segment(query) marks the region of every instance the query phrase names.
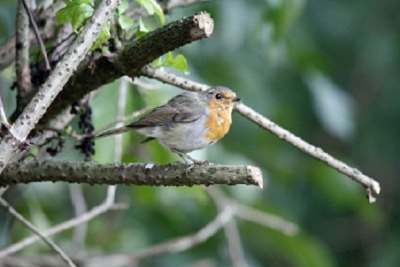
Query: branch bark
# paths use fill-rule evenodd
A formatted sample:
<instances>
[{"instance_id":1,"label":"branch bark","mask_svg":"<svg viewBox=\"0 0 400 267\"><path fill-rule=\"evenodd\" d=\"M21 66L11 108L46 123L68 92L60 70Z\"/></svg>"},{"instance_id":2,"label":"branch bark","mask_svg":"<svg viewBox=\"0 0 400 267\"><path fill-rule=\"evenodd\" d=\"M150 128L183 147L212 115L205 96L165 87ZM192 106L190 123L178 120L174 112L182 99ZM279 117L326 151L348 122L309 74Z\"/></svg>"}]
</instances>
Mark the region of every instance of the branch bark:
<instances>
[{"instance_id":1,"label":"branch bark","mask_svg":"<svg viewBox=\"0 0 400 267\"><path fill-rule=\"evenodd\" d=\"M268 131L289 143L301 151L317 159L364 186L367 192L367 196L369 203L374 203L380 192L380 185L377 181L370 177L365 175L357 169L349 166L343 162L333 157L321 149L310 144L288 131L266 118L241 102L234 106L236 111L262 128ZM156 79L164 83L174 85L190 91L205 91L209 86L191 81L173 74L149 67L142 68L142 75L151 78Z\"/></svg>"},{"instance_id":2,"label":"branch bark","mask_svg":"<svg viewBox=\"0 0 400 267\"><path fill-rule=\"evenodd\" d=\"M15 65L16 73L18 88L18 94L21 98L25 97L30 94L31 90L31 77L29 57L30 43L29 37L30 33L29 23L28 8L24 8L24 0L19 0L17 10L16 41L16 58Z\"/></svg>"},{"instance_id":3,"label":"branch bark","mask_svg":"<svg viewBox=\"0 0 400 267\"><path fill-rule=\"evenodd\" d=\"M233 185L240 184L255 185L263 188L262 172L259 168L251 166L227 166L221 165L195 166L188 172L186 164L163 165L141 164L123 164L119 163L109 164L102 164L95 162L67 161L53 161L49 160L42 163L35 162L23 163L10 163L4 170L0 177L0 187L20 183L43 182L47 181L58 182L60 181L72 183L104 184L113 185L117 184L134 185L171 186L184 186L203 185L222 184Z\"/></svg>"},{"instance_id":4,"label":"branch bark","mask_svg":"<svg viewBox=\"0 0 400 267\"><path fill-rule=\"evenodd\" d=\"M120 2L120 0L103 0L100 4L93 16L86 24L84 28L72 45L63 60L59 62L54 70L35 96L15 122L11 127L8 134L1 140L0 145L0 173L8 163L21 144L24 142L30 132L45 113L47 109L56 97L86 54L90 47L99 35L105 25L114 13L114 11Z\"/></svg>"},{"instance_id":5,"label":"branch bark","mask_svg":"<svg viewBox=\"0 0 400 267\"><path fill-rule=\"evenodd\" d=\"M54 13L62 6L62 3L58 2L54 4L52 0L41 1L41 2L36 10L38 11L37 20L42 22L39 29L41 37L45 39L52 36L57 25L56 21L53 17ZM0 45L0 72L4 69L8 67L15 59L16 51L16 45L17 39L15 34L5 42ZM37 39L33 30L30 30L29 35L29 46L33 46L37 43ZM35 3L35 1L32 1L31 4Z\"/></svg>"},{"instance_id":6,"label":"branch bark","mask_svg":"<svg viewBox=\"0 0 400 267\"><path fill-rule=\"evenodd\" d=\"M155 30L143 37L125 44L123 49L116 54L113 58L102 57L94 61L95 70L89 67L89 62L83 62L73 77L68 81L63 90L57 97L40 123L44 124L57 115L71 104L80 99L88 93L99 88L99 87L125 75L132 77L136 77L140 75L140 71L145 65L150 63L159 57L168 52L197 40L209 37L213 31L213 21L209 14L204 12L198 14L180 19Z\"/></svg>"}]
</instances>

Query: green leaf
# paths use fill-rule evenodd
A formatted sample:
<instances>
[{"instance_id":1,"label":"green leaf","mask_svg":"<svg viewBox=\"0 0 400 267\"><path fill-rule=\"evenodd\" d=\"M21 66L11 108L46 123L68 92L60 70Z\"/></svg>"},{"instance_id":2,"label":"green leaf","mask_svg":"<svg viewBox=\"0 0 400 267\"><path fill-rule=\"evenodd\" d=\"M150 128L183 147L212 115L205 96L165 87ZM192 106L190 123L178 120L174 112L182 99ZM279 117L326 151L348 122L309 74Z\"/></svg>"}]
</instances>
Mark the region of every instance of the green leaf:
<instances>
[{"instance_id":1,"label":"green leaf","mask_svg":"<svg viewBox=\"0 0 400 267\"><path fill-rule=\"evenodd\" d=\"M139 21L139 25L137 29L136 35L138 38L142 37L147 34L147 33L151 31L151 29L148 25L144 24L143 20L142 20L140 16Z\"/></svg>"},{"instance_id":2,"label":"green leaf","mask_svg":"<svg viewBox=\"0 0 400 267\"><path fill-rule=\"evenodd\" d=\"M172 67L185 73L187 72L187 61L185 57L181 54L178 54L174 59L171 51L167 53L167 58L163 64L163 66L165 66Z\"/></svg>"},{"instance_id":3,"label":"green leaf","mask_svg":"<svg viewBox=\"0 0 400 267\"><path fill-rule=\"evenodd\" d=\"M134 23L132 19L123 15L119 15L118 18L118 22L122 30L126 31L127 30L133 27Z\"/></svg>"},{"instance_id":4,"label":"green leaf","mask_svg":"<svg viewBox=\"0 0 400 267\"><path fill-rule=\"evenodd\" d=\"M103 44L108 41L111 35L110 34L110 22L108 22L106 26L105 26L103 30L100 34L99 36L93 44L89 51L92 51L98 48Z\"/></svg>"},{"instance_id":5,"label":"green leaf","mask_svg":"<svg viewBox=\"0 0 400 267\"><path fill-rule=\"evenodd\" d=\"M154 0L136 0L137 3L146 9L146 10L150 16L154 14L155 13L159 18L162 25L164 25L165 21L165 19L163 11L160 5Z\"/></svg>"},{"instance_id":6,"label":"green leaf","mask_svg":"<svg viewBox=\"0 0 400 267\"><path fill-rule=\"evenodd\" d=\"M71 20L71 26L75 31L82 27L88 18L92 15L94 10L93 6L93 2L89 0L78 0L68 1L64 0L66 6L58 11L56 14L56 18L59 24L63 24Z\"/></svg>"},{"instance_id":7,"label":"green leaf","mask_svg":"<svg viewBox=\"0 0 400 267\"><path fill-rule=\"evenodd\" d=\"M164 25L165 21L165 19L163 11L159 4L154 0L149 0L152 4L155 12L159 18L162 25Z\"/></svg>"},{"instance_id":8,"label":"green leaf","mask_svg":"<svg viewBox=\"0 0 400 267\"><path fill-rule=\"evenodd\" d=\"M129 7L129 2L126 0L122 0L120 5L118 6L117 11L118 14L123 14Z\"/></svg>"},{"instance_id":9,"label":"green leaf","mask_svg":"<svg viewBox=\"0 0 400 267\"><path fill-rule=\"evenodd\" d=\"M153 15L154 14L154 10L152 5L148 2L150 1L144 0L136 0L136 2L144 8L145 8L149 15Z\"/></svg>"}]
</instances>

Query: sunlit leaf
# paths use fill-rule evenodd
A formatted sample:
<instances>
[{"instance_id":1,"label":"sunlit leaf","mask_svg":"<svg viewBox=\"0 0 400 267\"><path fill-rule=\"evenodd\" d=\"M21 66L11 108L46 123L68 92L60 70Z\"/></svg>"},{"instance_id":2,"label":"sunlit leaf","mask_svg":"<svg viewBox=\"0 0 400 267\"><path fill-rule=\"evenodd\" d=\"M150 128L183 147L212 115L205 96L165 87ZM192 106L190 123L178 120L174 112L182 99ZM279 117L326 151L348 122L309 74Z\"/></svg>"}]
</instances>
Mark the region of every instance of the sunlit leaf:
<instances>
[{"instance_id":1,"label":"sunlit leaf","mask_svg":"<svg viewBox=\"0 0 400 267\"><path fill-rule=\"evenodd\" d=\"M174 68L183 72L186 72L187 70L187 63L186 58L181 54L179 54L174 58L171 51L167 53L167 58L163 64L165 66L173 67Z\"/></svg>"},{"instance_id":2,"label":"sunlit leaf","mask_svg":"<svg viewBox=\"0 0 400 267\"><path fill-rule=\"evenodd\" d=\"M63 24L70 21L72 27L75 31L82 27L86 20L92 15L94 10L92 1L86 0L77 0L73 1L64 1L67 5L56 13L56 19L59 24Z\"/></svg>"},{"instance_id":3,"label":"sunlit leaf","mask_svg":"<svg viewBox=\"0 0 400 267\"><path fill-rule=\"evenodd\" d=\"M147 33L151 31L151 28L149 26L145 24L141 18L139 18L139 24L137 30L136 35L138 38L142 37L147 34Z\"/></svg>"},{"instance_id":4,"label":"sunlit leaf","mask_svg":"<svg viewBox=\"0 0 400 267\"><path fill-rule=\"evenodd\" d=\"M137 3L146 9L146 10L150 16L154 14L155 13L159 18L162 25L165 23L165 19L163 11L160 5L154 0L136 0Z\"/></svg>"},{"instance_id":5,"label":"sunlit leaf","mask_svg":"<svg viewBox=\"0 0 400 267\"><path fill-rule=\"evenodd\" d=\"M122 0L120 5L118 6L117 10L118 14L123 14L129 7L129 2L126 0Z\"/></svg>"},{"instance_id":6,"label":"sunlit leaf","mask_svg":"<svg viewBox=\"0 0 400 267\"><path fill-rule=\"evenodd\" d=\"M132 19L127 17L123 15L119 15L118 18L118 22L122 30L126 30L125 31L133 27L134 23Z\"/></svg>"}]
</instances>

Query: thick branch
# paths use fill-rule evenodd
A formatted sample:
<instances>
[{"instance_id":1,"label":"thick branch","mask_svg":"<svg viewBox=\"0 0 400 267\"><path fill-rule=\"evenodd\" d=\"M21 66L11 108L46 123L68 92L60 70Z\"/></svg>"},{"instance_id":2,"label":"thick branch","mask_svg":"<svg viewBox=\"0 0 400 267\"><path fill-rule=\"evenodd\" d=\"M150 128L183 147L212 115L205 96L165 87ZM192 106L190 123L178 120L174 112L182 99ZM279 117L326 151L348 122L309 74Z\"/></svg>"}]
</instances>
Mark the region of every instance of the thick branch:
<instances>
[{"instance_id":1,"label":"thick branch","mask_svg":"<svg viewBox=\"0 0 400 267\"><path fill-rule=\"evenodd\" d=\"M117 184L133 185L174 186L184 186L222 184L234 185L239 184L256 185L262 188L263 184L261 169L251 166L223 166L219 165L199 166L194 166L191 170L187 171L188 166L183 164L167 165L137 164L123 164L119 163L111 164L101 164L96 162L64 161L49 161L41 163L36 162L22 163L10 163L4 170L0 177L0 187L20 183L42 182L49 181L56 182L61 181L73 183L104 184L112 185Z\"/></svg>"},{"instance_id":2,"label":"thick branch","mask_svg":"<svg viewBox=\"0 0 400 267\"><path fill-rule=\"evenodd\" d=\"M91 18L87 23L79 35L70 48L63 60L59 62L54 70L42 86L37 94L27 106L22 113L11 127L8 134L0 141L0 173L10 160L15 152L17 151L20 144L23 143L30 132L34 127L71 76L77 67L112 15L121 0L103 0Z\"/></svg>"},{"instance_id":3,"label":"thick branch","mask_svg":"<svg viewBox=\"0 0 400 267\"><path fill-rule=\"evenodd\" d=\"M129 43L111 59L104 57L97 59L94 63L95 69L88 68L88 61L82 67L82 63L78 70L65 86L62 92L57 97L43 119L41 123L46 122L58 114L64 109L74 102L80 99L88 93L99 88L99 87L125 75L132 77L139 76L141 70L145 65L150 63L159 57L168 52L197 40L209 37L213 30L213 21L208 13L202 12L193 16L183 18L168 24L151 32L145 36Z\"/></svg>"}]
</instances>

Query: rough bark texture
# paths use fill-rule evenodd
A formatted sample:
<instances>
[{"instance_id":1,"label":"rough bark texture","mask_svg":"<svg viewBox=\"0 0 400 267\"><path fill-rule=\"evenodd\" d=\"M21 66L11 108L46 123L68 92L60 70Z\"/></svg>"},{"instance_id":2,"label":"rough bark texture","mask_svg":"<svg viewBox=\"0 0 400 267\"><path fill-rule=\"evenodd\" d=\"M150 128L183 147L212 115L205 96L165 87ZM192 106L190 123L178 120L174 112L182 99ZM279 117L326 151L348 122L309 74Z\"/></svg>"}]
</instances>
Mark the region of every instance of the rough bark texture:
<instances>
[{"instance_id":1,"label":"rough bark texture","mask_svg":"<svg viewBox=\"0 0 400 267\"><path fill-rule=\"evenodd\" d=\"M134 185L171 186L185 186L202 185L223 184L232 185L241 184L254 185L263 187L262 174L259 168L251 166L226 166L222 165L194 166L191 170L187 170L188 166L184 164L152 165L153 164L123 164L119 163L109 164L102 164L95 162L65 161L54 161L50 160L40 163L36 162L22 163L10 163L4 170L0 177L0 187L22 183L41 182L48 182L46 181L58 182L62 181L72 183L104 184L111 185L117 184Z\"/></svg>"},{"instance_id":2,"label":"rough bark texture","mask_svg":"<svg viewBox=\"0 0 400 267\"><path fill-rule=\"evenodd\" d=\"M136 77L140 75L140 70L146 65L168 52L197 40L209 37L213 30L213 21L208 13L201 12L201 13L175 21L153 31L141 38L130 42L124 45L124 48L111 58L101 57L93 62L94 69L90 68L88 61L81 64L77 71L71 78L65 86L63 90L56 98L48 111L43 118L40 123L44 124L54 117L74 102L80 99L88 93L99 88L99 87L125 75L132 77Z\"/></svg>"}]
</instances>

